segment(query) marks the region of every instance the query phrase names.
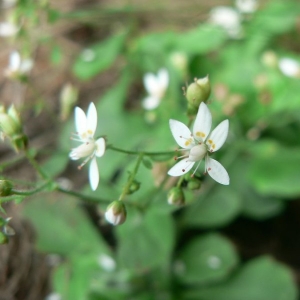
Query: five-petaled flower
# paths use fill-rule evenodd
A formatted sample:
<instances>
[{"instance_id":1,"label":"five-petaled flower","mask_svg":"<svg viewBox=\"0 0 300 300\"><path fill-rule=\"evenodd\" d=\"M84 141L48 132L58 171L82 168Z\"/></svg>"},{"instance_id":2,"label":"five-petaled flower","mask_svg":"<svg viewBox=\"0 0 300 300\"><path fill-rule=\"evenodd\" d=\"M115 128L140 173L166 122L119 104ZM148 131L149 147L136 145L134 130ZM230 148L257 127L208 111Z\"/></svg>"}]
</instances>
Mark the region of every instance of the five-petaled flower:
<instances>
[{"instance_id":1,"label":"five-petaled flower","mask_svg":"<svg viewBox=\"0 0 300 300\"><path fill-rule=\"evenodd\" d=\"M8 77L13 78L20 76L25 75L31 71L33 67L33 62L30 58L22 59L19 52L17 51L13 51L10 55L9 60L9 64L5 71L5 75Z\"/></svg>"},{"instance_id":2,"label":"five-petaled flower","mask_svg":"<svg viewBox=\"0 0 300 300\"><path fill-rule=\"evenodd\" d=\"M216 151L221 148L227 138L229 126L229 120L224 120L209 134L212 122L212 116L206 104L202 102L199 107L193 128L193 134L186 125L176 120L170 120L170 128L174 138L183 151L189 151L189 154L174 159L184 158L176 164L169 170L168 174L172 176L180 176L190 171L196 162L199 162L193 174L194 175L202 159L205 158L205 169L214 180L221 184L228 185L229 183L229 175L223 166L217 161L209 157L209 154Z\"/></svg>"},{"instance_id":3,"label":"five-petaled flower","mask_svg":"<svg viewBox=\"0 0 300 300\"><path fill-rule=\"evenodd\" d=\"M169 82L169 77L168 73L166 69L160 69L157 75L150 73L146 73L143 79L145 88L147 91L149 95L144 99L143 100L142 104L143 106L146 110L150 110L154 109L159 106L161 100L164 96Z\"/></svg>"},{"instance_id":4,"label":"five-petaled flower","mask_svg":"<svg viewBox=\"0 0 300 300\"><path fill-rule=\"evenodd\" d=\"M98 186L99 180L99 174L96 156L99 157L103 156L105 152L105 138L94 139L94 135L96 130L97 124L97 112L94 103L90 103L88 110L86 115L82 109L78 107L75 108L75 125L77 131L73 139L82 143L81 145L71 150L69 155L72 160L77 160L81 158L86 158L83 162L78 168L80 169L91 159L89 170L89 179L92 190L96 190Z\"/></svg>"}]
</instances>

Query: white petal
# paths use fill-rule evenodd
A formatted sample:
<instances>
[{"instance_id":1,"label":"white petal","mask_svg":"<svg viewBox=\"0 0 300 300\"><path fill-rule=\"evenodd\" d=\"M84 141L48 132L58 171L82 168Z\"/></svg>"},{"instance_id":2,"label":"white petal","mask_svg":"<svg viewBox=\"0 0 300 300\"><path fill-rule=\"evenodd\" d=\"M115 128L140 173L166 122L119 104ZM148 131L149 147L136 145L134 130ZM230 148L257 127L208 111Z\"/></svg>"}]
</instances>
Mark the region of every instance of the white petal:
<instances>
[{"instance_id":1,"label":"white petal","mask_svg":"<svg viewBox=\"0 0 300 300\"><path fill-rule=\"evenodd\" d=\"M75 109L75 123L76 129L79 134L86 132L87 128L87 120L86 116L84 112L81 108L77 107Z\"/></svg>"},{"instance_id":2,"label":"white petal","mask_svg":"<svg viewBox=\"0 0 300 300\"><path fill-rule=\"evenodd\" d=\"M15 51L11 53L9 59L9 68L13 71L18 71L20 67L21 62L21 58L19 52Z\"/></svg>"},{"instance_id":3,"label":"white petal","mask_svg":"<svg viewBox=\"0 0 300 300\"><path fill-rule=\"evenodd\" d=\"M195 121L193 128L193 134L195 138L201 141L204 141L207 137L210 131L212 122L212 117L210 112L206 104L202 102L199 107L199 108Z\"/></svg>"},{"instance_id":4,"label":"white petal","mask_svg":"<svg viewBox=\"0 0 300 300\"><path fill-rule=\"evenodd\" d=\"M279 62L278 66L281 72L285 75L289 77L299 77L300 75L300 67L299 63L295 60L290 58L283 58L279 60Z\"/></svg>"},{"instance_id":5,"label":"white petal","mask_svg":"<svg viewBox=\"0 0 300 300\"><path fill-rule=\"evenodd\" d=\"M169 175L172 176L180 176L185 174L189 171L190 171L193 166L194 166L195 162L191 162L186 159L183 159L180 161L171 168L168 172Z\"/></svg>"},{"instance_id":6,"label":"white petal","mask_svg":"<svg viewBox=\"0 0 300 300\"><path fill-rule=\"evenodd\" d=\"M224 120L213 130L209 136L209 137L206 142L206 144L210 146L210 151L213 152L214 152L221 148L225 141L226 141L228 134L229 126L229 122L228 120Z\"/></svg>"},{"instance_id":7,"label":"white petal","mask_svg":"<svg viewBox=\"0 0 300 300\"><path fill-rule=\"evenodd\" d=\"M161 88L166 89L168 85L169 81L169 75L167 70L165 69L160 69L158 73L158 77L157 77L159 84Z\"/></svg>"},{"instance_id":8,"label":"white petal","mask_svg":"<svg viewBox=\"0 0 300 300\"><path fill-rule=\"evenodd\" d=\"M209 175L217 182L224 185L229 185L229 176L226 170L219 162L215 160L210 158L207 155L206 160L206 165L205 167Z\"/></svg>"},{"instance_id":9,"label":"white petal","mask_svg":"<svg viewBox=\"0 0 300 300\"><path fill-rule=\"evenodd\" d=\"M188 149L192 147L193 145L193 141L194 141L190 130L189 129L185 124L181 122L176 120L170 119L169 121L170 129L174 138L179 146L185 149Z\"/></svg>"},{"instance_id":10,"label":"white petal","mask_svg":"<svg viewBox=\"0 0 300 300\"><path fill-rule=\"evenodd\" d=\"M161 101L161 99L157 97L153 96L149 96L144 99L143 100L142 105L146 110L150 110L154 109L158 107Z\"/></svg>"},{"instance_id":11,"label":"white petal","mask_svg":"<svg viewBox=\"0 0 300 300\"><path fill-rule=\"evenodd\" d=\"M99 174L97 162L95 156L91 161L89 169L89 179L91 188L95 191L97 189L99 181Z\"/></svg>"},{"instance_id":12,"label":"white petal","mask_svg":"<svg viewBox=\"0 0 300 300\"><path fill-rule=\"evenodd\" d=\"M152 73L146 73L144 76L144 84L145 88L150 95L153 94L155 94L158 88L158 84L157 79Z\"/></svg>"},{"instance_id":13,"label":"white petal","mask_svg":"<svg viewBox=\"0 0 300 300\"><path fill-rule=\"evenodd\" d=\"M93 136L96 130L97 126L97 111L95 106L93 102L91 102L88 109L87 114L87 129L92 131L92 136Z\"/></svg>"},{"instance_id":14,"label":"white petal","mask_svg":"<svg viewBox=\"0 0 300 300\"><path fill-rule=\"evenodd\" d=\"M104 155L105 151L105 140L104 138L100 138L95 142L97 147L96 146L96 150L95 155L98 157L100 157Z\"/></svg>"}]
</instances>

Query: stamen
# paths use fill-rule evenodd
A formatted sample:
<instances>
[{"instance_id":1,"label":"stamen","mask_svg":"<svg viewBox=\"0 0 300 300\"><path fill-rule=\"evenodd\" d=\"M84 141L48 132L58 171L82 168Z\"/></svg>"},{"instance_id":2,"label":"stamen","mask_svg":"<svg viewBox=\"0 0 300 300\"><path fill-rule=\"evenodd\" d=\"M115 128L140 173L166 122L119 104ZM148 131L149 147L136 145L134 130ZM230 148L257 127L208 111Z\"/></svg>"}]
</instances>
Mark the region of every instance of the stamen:
<instances>
[{"instance_id":1,"label":"stamen","mask_svg":"<svg viewBox=\"0 0 300 300\"><path fill-rule=\"evenodd\" d=\"M192 177L194 177L194 173L195 174L197 170L200 165L201 161L197 164L197 165L191 176Z\"/></svg>"},{"instance_id":2,"label":"stamen","mask_svg":"<svg viewBox=\"0 0 300 300\"><path fill-rule=\"evenodd\" d=\"M78 167L79 170L81 170L84 165L91 159L94 157L94 152L93 154L86 158Z\"/></svg>"}]
</instances>

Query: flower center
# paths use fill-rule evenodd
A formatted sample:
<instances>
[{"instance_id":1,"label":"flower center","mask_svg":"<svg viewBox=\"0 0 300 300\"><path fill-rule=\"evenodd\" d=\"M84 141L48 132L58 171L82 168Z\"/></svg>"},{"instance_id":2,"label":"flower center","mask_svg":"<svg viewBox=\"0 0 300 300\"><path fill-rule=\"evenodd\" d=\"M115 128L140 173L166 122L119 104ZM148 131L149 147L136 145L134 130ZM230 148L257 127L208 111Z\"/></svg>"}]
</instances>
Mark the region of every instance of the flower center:
<instances>
[{"instance_id":1,"label":"flower center","mask_svg":"<svg viewBox=\"0 0 300 300\"><path fill-rule=\"evenodd\" d=\"M203 159L207 152L207 148L206 148L205 144L200 144L191 148L188 159L188 161L195 162Z\"/></svg>"}]
</instances>

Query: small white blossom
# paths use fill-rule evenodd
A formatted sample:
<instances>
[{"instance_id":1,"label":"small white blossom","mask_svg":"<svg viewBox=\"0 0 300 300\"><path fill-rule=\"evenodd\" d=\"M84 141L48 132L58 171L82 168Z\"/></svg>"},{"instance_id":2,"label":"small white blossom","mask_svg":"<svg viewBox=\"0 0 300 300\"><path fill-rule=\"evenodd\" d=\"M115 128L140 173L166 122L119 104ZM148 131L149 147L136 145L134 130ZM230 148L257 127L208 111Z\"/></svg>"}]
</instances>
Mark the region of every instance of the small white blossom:
<instances>
[{"instance_id":1,"label":"small white blossom","mask_svg":"<svg viewBox=\"0 0 300 300\"><path fill-rule=\"evenodd\" d=\"M241 34L241 16L239 12L234 9L230 7L222 6L218 6L220 7L216 7L210 11L210 19L209 17L210 22L223 28L231 38L238 38Z\"/></svg>"},{"instance_id":2,"label":"small white blossom","mask_svg":"<svg viewBox=\"0 0 300 300\"><path fill-rule=\"evenodd\" d=\"M177 158L184 158L176 164L169 170L168 174L172 176L180 176L190 171L196 162L198 162L197 167L193 173L193 176L200 164L203 158L205 158L205 169L214 180L221 184L228 185L229 183L229 175L223 166L217 161L209 157L209 154L214 152L221 148L227 138L229 126L229 120L224 120L209 134L212 122L212 116L206 104L202 102L199 107L193 128L193 134L185 124L176 120L170 120L170 127L173 137L181 148L185 151L189 151L189 154Z\"/></svg>"},{"instance_id":3,"label":"small white blossom","mask_svg":"<svg viewBox=\"0 0 300 300\"><path fill-rule=\"evenodd\" d=\"M109 272L111 272L115 270L116 268L116 263L114 259L112 257L105 254L100 254L98 257L98 264L105 270Z\"/></svg>"},{"instance_id":4,"label":"small white blossom","mask_svg":"<svg viewBox=\"0 0 300 300\"><path fill-rule=\"evenodd\" d=\"M160 69L157 75L150 73L146 73L143 79L145 88L147 91L149 95L144 99L143 100L142 104L143 106L146 110L150 110L154 109L159 106L160 103L165 94L167 87L168 87L169 79L168 71L165 69Z\"/></svg>"},{"instance_id":5,"label":"small white blossom","mask_svg":"<svg viewBox=\"0 0 300 300\"><path fill-rule=\"evenodd\" d=\"M81 169L87 162L91 160L89 170L89 179L92 190L96 190L98 186L99 180L99 174L96 156L99 157L103 156L105 152L105 138L94 139L94 135L96 130L97 124L97 112L94 103L90 103L88 110L86 115L82 109L78 107L75 108L75 124L77 132L73 139L82 143L81 145L73 149L72 150L69 155L72 160L77 160L81 158L86 158L82 164L77 168Z\"/></svg>"},{"instance_id":6,"label":"small white blossom","mask_svg":"<svg viewBox=\"0 0 300 300\"><path fill-rule=\"evenodd\" d=\"M22 59L18 51L14 51L10 54L9 61L9 65L7 69L5 70L5 74L7 77L11 77L11 78L27 74L28 73L32 70L33 66L33 61L30 59Z\"/></svg>"},{"instance_id":7,"label":"small white blossom","mask_svg":"<svg viewBox=\"0 0 300 300\"><path fill-rule=\"evenodd\" d=\"M285 76L290 77L299 78L300 76L300 64L296 60L289 58L283 58L279 60L278 65L278 66L280 70Z\"/></svg>"},{"instance_id":8,"label":"small white blossom","mask_svg":"<svg viewBox=\"0 0 300 300\"><path fill-rule=\"evenodd\" d=\"M235 3L236 6L238 10L242 13L251 14L249 13L254 13L257 9L258 5L257 0L236 0Z\"/></svg>"},{"instance_id":9,"label":"small white blossom","mask_svg":"<svg viewBox=\"0 0 300 300\"><path fill-rule=\"evenodd\" d=\"M19 27L12 23L8 22L0 22L0 37L8 37L15 36L19 30Z\"/></svg>"}]
</instances>

